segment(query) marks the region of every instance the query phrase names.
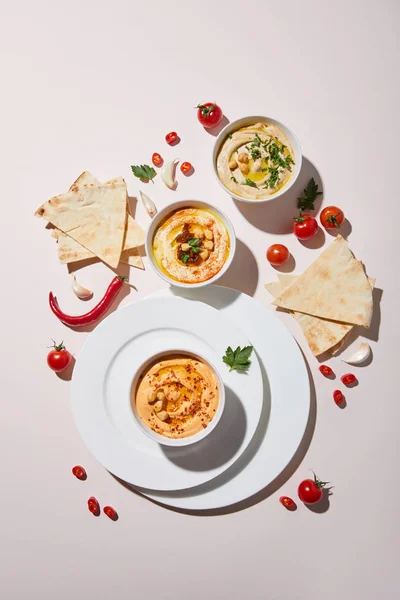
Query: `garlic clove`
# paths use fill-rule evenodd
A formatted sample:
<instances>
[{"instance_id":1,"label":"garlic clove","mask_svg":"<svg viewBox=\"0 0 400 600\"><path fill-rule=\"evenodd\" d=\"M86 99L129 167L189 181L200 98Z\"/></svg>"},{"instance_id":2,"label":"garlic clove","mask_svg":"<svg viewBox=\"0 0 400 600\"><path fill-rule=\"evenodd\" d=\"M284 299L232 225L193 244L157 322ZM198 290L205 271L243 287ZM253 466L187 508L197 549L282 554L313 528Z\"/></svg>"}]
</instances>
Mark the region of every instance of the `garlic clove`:
<instances>
[{"instance_id":1,"label":"garlic clove","mask_svg":"<svg viewBox=\"0 0 400 600\"><path fill-rule=\"evenodd\" d=\"M155 204L151 198L150 198L144 193L140 190L139 191L143 205L147 213L151 218L154 217L157 212L157 209Z\"/></svg>"},{"instance_id":2,"label":"garlic clove","mask_svg":"<svg viewBox=\"0 0 400 600\"><path fill-rule=\"evenodd\" d=\"M169 189L174 189L176 183L175 174L176 163L180 160L177 158L169 162L162 168L161 175L162 180Z\"/></svg>"},{"instance_id":3,"label":"garlic clove","mask_svg":"<svg viewBox=\"0 0 400 600\"><path fill-rule=\"evenodd\" d=\"M362 364L364 362L370 357L371 353L371 349L368 343L361 343L361 344L358 350L350 356L341 360L349 364L356 365Z\"/></svg>"},{"instance_id":4,"label":"garlic clove","mask_svg":"<svg viewBox=\"0 0 400 600\"><path fill-rule=\"evenodd\" d=\"M93 292L81 286L77 280L75 275L73 275L72 285L72 289L74 293L79 299L86 300L92 297L93 296Z\"/></svg>"}]
</instances>

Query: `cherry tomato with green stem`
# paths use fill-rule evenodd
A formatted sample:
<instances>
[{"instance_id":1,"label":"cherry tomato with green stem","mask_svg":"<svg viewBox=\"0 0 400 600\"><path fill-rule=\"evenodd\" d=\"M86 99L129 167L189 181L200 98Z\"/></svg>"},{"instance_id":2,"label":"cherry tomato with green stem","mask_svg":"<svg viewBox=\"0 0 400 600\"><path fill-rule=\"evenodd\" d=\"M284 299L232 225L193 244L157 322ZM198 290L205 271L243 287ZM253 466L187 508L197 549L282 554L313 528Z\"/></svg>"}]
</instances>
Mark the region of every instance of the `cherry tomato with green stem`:
<instances>
[{"instance_id":1,"label":"cherry tomato with green stem","mask_svg":"<svg viewBox=\"0 0 400 600\"><path fill-rule=\"evenodd\" d=\"M47 358L47 363L50 369L58 373L63 371L68 368L72 360L72 356L68 350L67 351L62 341L58 346L53 339L53 349L48 353Z\"/></svg>"},{"instance_id":2,"label":"cherry tomato with green stem","mask_svg":"<svg viewBox=\"0 0 400 600\"><path fill-rule=\"evenodd\" d=\"M320 217L320 221L322 226L326 229L331 229L340 228L344 220L344 212L339 208L335 206L328 206L321 211Z\"/></svg>"},{"instance_id":3,"label":"cherry tomato with green stem","mask_svg":"<svg viewBox=\"0 0 400 600\"><path fill-rule=\"evenodd\" d=\"M213 128L219 125L223 117L223 113L220 107L214 102L208 102L206 103L197 105L197 117L200 123L206 128Z\"/></svg>"},{"instance_id":4,"label":"cherry tomato with green stem","mask_svg":"<svg viewBox=\"0 0 400 600\"><path fill-rule=\"evenodd\" d=\"M318 229L318 224L315 218L308 214L300 212L300 216L294 219L293 228L292 230L294 234L299 240L304 241L312 239L317 233Z\"/></svg>"},{"instance_id":5,"label":"cherry tomato with green stem","mask_svg":"<svg viewBox=\"0 0 400 600\"><path fill-rule=\"evenodd\" d=\"M314 472L314 479L307 479L301 482L298 488L298 495L300 500L306 504L314 504L318 502L322 499L323 495L323 488L330 482L324 482L319 479Z\"/></svg>"}]
</instances>

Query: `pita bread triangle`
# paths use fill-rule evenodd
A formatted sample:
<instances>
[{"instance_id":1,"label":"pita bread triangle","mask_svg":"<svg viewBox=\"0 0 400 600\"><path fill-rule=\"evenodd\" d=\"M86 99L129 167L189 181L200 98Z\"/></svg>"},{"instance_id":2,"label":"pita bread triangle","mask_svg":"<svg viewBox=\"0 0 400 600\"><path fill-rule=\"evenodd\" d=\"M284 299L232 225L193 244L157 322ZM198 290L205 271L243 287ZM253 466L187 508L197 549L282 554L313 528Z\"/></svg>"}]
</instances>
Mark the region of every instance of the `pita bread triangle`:
<instances>
[{"instance_id":1,"label":"pita bread triangle","mask_svg":"<svg viewBox=\"0 0 400 600\"><path fill-rule=\"evenodd\" d=\"M356 260L343 237L339 234L326 250L293 283L277 297L273 304L286 309L335 321L369 327L371 321L373 304L372 297L372 289L361 262Z\"/></svg>"},{"instance_id":2,"label":"pita bread triangle","mask_svg":"<svg viewBox=\"0 0 400 600\"><path fill-rule=\"evenodd\" d=\"M113 268L117 267L120 257L125 233L127 196L126 185L122 178L102 184L95 184L79 185L83 178L88 176L85 171L78 179L67 193L52 198L44 204L36 211L35 215L44 218Z\"/></svg>"}]
</instances>

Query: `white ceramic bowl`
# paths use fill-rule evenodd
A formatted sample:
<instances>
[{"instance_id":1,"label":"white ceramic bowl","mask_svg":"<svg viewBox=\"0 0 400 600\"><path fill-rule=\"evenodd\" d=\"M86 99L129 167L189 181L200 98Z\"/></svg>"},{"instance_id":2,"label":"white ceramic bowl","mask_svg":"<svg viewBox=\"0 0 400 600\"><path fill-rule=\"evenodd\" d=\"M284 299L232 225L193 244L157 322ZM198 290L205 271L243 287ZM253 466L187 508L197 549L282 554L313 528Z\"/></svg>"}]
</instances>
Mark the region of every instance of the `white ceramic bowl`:
<instances>
[{"instance_id":1,"label":"white ceramic bowl","mask_svg":"<svg viewBox=\"0 0 400 600\"><path fill-rule=\"evenodd\" d=\"M199 288L213 283L221 277L227 270L232 262L236 248L236 238L233 226L229 219L216 207L203 201L191 200L185 200L173 203L156 214L152 220L147 231L145 243L146 254L148 257L151 265L160 277L172 285L183 288ZM177 210L184 208L202 208L208 210L216 215L224 224L228 232L230 239L230 248L229 255L222 269L213 277L203 282L190 284L177 281L161 270L154 257L153 250L153 240L156 230L169 215Z\"/></svg>"},{"instance_id":2,"label":"white ceramic bowl","mask_svg":"<svg viewBox=\"0 0 400 600\"><path fill-rule=\"evenodd\" d=\"M215 428L218 424L224 411L225 403L225 390L222 378L216 367L199 354L186 350L179 349L177 350L171 350L157 354L144 362L137 371L134 377L131 388L131 406L134 417L134 421L145 435L154 441L160 444L169 446L180 447L191 445L207 437ZM215 374L217 379L219 392L219 403L215 415L206 428L194 435L184 438L177 439L169 438L155 432L146 425L140 417L136 408L135 397L140 377L147 369L152 364L173 355L173 356L187 356L198 360L206 364Z\"/></svg>"},{"instance_id":3,"label":"white ceramic bowl","mask_svg":"<svg viewBox=\"0 0 400 600\"><path fill-rule=\"evenodd\" d=\"M212 158L213 164L213 169L219 183L224 190L232 197L242 202L257 204L272 201L281 196L289 190L295 182L300 172L302 161L302 153L300 145L296 136L287 126L275 119L263 116L248 116L234 121L228 124L220 133L215 141ZM291 178L278 192L270 197L262 199L253 199L245 198L234 193L225 186L219 178L216 165L219 152L228 135L243 127L254 124L259 122L268 123L275 125L283 131L290 141L293 148L295 159L295 164Z\"/></svg>"}]
</instances>

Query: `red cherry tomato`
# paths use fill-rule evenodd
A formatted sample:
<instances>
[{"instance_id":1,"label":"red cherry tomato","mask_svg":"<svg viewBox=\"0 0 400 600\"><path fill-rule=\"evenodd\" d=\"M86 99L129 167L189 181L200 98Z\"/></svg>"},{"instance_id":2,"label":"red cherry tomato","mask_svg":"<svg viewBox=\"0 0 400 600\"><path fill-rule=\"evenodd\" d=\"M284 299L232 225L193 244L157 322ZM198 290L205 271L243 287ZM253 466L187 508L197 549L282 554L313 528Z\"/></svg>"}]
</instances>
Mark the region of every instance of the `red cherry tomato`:
<instances>
[{"instance_id":1,"label":"red cherry tomato","mask_svg":"<svg viewBox=\"0 0 400 600\"><path fill-rule=\"evenodd\" d=\"M333 371L329 366L325 365L321 365L319 368L320 371L323 375L328 377L332 375L333 373Z\"/></svg>"},{"instance_id":2,"label":"red cherry tomato","mask_svg":"<svg viewBox=\"0 0 400 600\"><path fill-rule=\"evenodd\" d=\"M323 495L322 491L324 487L328 482L324 482L318 479L314 472L314 480L310 479L307 479L301 482L298 488L298 495L301 501L307 504L314 504L320 501Z\"/></svg>"},{"instance_id":3,"label":"red cherry tomato","mask_svg":"<svg viewBox=\"0 0 400 600\"><path fill-rule=\"evenodd\" d=\"M307 214L300 214L300 216L294 219L293 228L293 232L296 237L300 240L306 241L314 237L318 230L318 224L315 218Z\"/></svg>"},{"instance_id":4,"label":"red cherry tomato","mask_svg":"<svg viewBox=\"0 0 400 600\"><path fill-rule=\"evenodd\" d=\"M341 378L342 383L345 385L349 385L357 381L357 380L354 374L350 373L343 375Z\"/></svg>"},{"instance_id":5,"label":"red cherry tomato","mask_svg":"<svg viewBox=\"0 0 400 600\"><path fill-rule=\"evenodd\" d=\"M152 158L153 165L159 167L163 164L163 160L162 156L158 153L153 153Z\"/></svg>"},{"instance_id":6,"label":"red cherry tomato","mask_svg":"<svg viewBox=\"0 0 400 600\"><path fill-rule=\"evenodd\" d=\"M110 506L105 506L103 509L103 511L110 519L115 521L118 519L118 515L115 509Z\"/></svg>"},{"instance_id":7,"label":"red cherry tomato","mask_svg":"<svg viewBox=\"0 0 400 600\"><path fill-rule=\"evenodd\" d=\"M181 165L180 169L182 173L186 174L190 172L193 168L191 163L189 162L183 162Z\"/></svg>"},{"instance_id":8,"label":"red cherry tomato","mask_svg":"<svg viewBox=\"0 0 400 600\"><path fill-rule=\"evenodd\" d=\"M99 516L100 514L100 507L98 502L96 498L94 497L90 497L88 500L88 508L90 512L96 516Z\"/></svg>"},{"instance_id":9,"label":"red cherry tomato","mask_svg":"<svg viewBox=\"0 0 400 600\"><path fill-rule=\"evenodd\" d=\"M173 131L174 132L169 132L165 137L166 142L171 145L172 144L173 144L179 139L177 133Z\"/></svg>"},{"instance_id":10,"label":"red cherry tomato","mask_svg":"<svg viewBox=\"0 0 400 600\"><path fill-rule=\"evenodd\" d=\"M205 103L197 105L197 117L200 123L206 128L211 128L215 127L219 125L223 117L223 113L220 107L216 103L210 102Z\"/></svg>"},{"instance_id":11,"label":"red cherry tomato","mask_svg":"<svg viewBox=\"0 0 400 600\"><path fill-rule=\"evenodd\" d=\"M336 404L339 405L344 401L344 398L343 393L339 390L335 390L333 393L333 397Z\"/></svg>"},{"instance_id":12,"label":"red cherry tomato","mask_svg":"<svg viewBox=\"0 0 400 600\"><path fill-rule=\"evenodd\" d=\"M281 244L274 244L268 248L266 253L266 257L270 264L274 266L280 266L286 263L289 259L290 253L287 247Z\"/></svg>"},{"instance_id":13,"label":"red cherry tomato","mask_svg":"<svg viewBox=\"0 0 400 600\"><path fill-rule=\"evenodd\" d=\"M340 228L340 227L344 220L344 215L343 211L339 208L335 206L328 206L321 211L320 217L320 221L322 226L327 229L331 229Z\"/></svg>"},{"instance_id":14,"label":"red cherry tomato","mask_svg":"<svg viewBox=\"0 0 400 600\"><path fill-rule=\"evenodd\" d=\"M82 466L78 465L77 465L72 468L72 472L74 476L81 480L86 480L87 476L85 469Z\"/></svg>"},{"instance_id":15,"label":"red cherry tomato","mask_svg":"<svg viewBox=\"0 0 400 600\"><path fill-rule=\"evenodd\" d=\"M62 342L58 345L53 341L53 348L48 354L47 359L47 363L50 368L55 372L61 372L65 370L70 364L72 360L72 356L69 351L66 350Z\"/></svg>"},{"instance_id":16,"label":"red cherry tomato","mask_svg":"<svg viewBox=\"0 0 400 600\"><path fill-rule=\"evenodd\" d=\"M295 502L289 497L283 496L282 495L279 499L279 502L286 508L290 510L293 510L296 506Z\"/></svg>"}]
</instances>

